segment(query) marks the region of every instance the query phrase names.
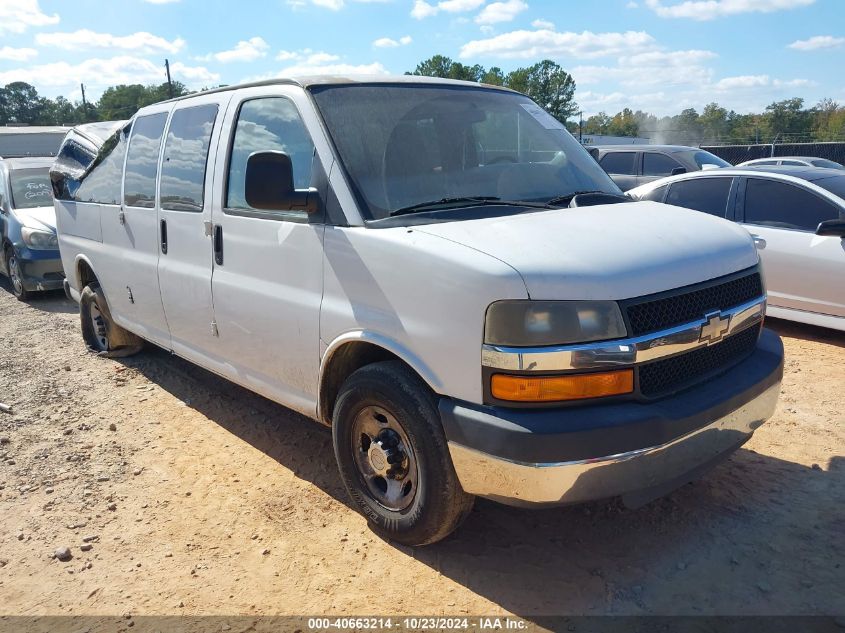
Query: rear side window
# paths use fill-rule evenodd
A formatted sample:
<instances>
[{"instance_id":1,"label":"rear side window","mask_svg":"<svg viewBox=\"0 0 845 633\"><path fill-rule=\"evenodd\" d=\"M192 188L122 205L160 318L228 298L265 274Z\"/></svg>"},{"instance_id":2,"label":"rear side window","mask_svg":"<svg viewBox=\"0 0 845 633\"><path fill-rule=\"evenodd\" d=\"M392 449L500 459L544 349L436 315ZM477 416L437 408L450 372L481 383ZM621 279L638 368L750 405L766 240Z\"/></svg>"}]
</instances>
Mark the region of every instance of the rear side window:
<instances>
[{"instance_id":1,"label":"rear side window","mask_svg":"<svg viewBox=\"0 0 845 633\"><path fill-rule=\"evenodd\" d=\"M41 168L15 169L10 172L10 178L13 209L24 209L53 206L53 194L47 167Z\"/></svg>"},{"instance_id":2,"label":"rear side window","mask_svg":"<svg viewBox=\"0 0 845 633\"><path fill-rule=\"evenodd\" d=\"M108 140L102 146L97 157L81 181L81 183L74 196L76 201L115 205L120 204L121 194L121 180L124 160L126 156L128 129L117 132Z\"/></svg>"},{"instance_id":3,"label":"rear side window","mask_svg":"<svg viewBox=\"0 0 845 633\"><path fill-rule=\"evenodd\" d=\"M124 203L128 206L147 208L155 208L156 176L161 140L167 117L167 113L159 113L138 118L134 123L129 145L126 164L124 190Z\"/></svg>"},{"instance_id":4,"label":"rear side window","mask_svg":"<svg viewBox=\"0 0 845 633\"><path fill-rule=\"evenodd\" d=\"M646 200L653 201L662 202L666 192L668 185L662 185L664 186L657 187L647 193L640 198L640 200Z\"/></svg>"},{"instance_id":5,"label":"rear side window","mask_svg":"<svg viewBox=\"0 0 845 633\"><path fill-rule=\"evenodd\" d=\"M162 209L201 212L203 207L205 174L211 136L218 109L216 103L180 109L173 113L165 145L161 175L160 196Z\"/></svg>"},{"instance_id":6,"label":"rear side window","mask_svg":"<svg viewBox=\"0 0 845 633\"><path fill-rule=\"evenodd\" d=\"M753 165L770 166L777 165L778 161L774 160L771 160L767 161L758 161L753 163Z\"/></svg>"},{"instance_id":7,"label":"rear side window","mask_svg":"<svg viewBox=\"0 0 845 633\"><path fill-rule=\"evenodd\" d=\"M636 152L610 152L601 159L600 164L605 171L609 174L630 175L635 175L636 171L635 164Z\"/></svg>"},{"instance_id":8,"label":"rear side window","mask_svg":"<svg viewBox=\"0 0 845 633\"><path fill-rule=\"evenodd\" d=\"M783 160L782 162L781 160L781 165L788 166L805 166L805 163L799 161L791 160Z\"/></svg>"},{"instance_id":9,"label":"rear side window","mask_svg":"<svg viewBox=\"0 0 845 633\"><path fill-rule=\"evenodd\" d=\"M643 175L648 176L669 176L674 169L683 166L668 155L654 152L645 152L643 156Z\"/></svg>"},{"instance_id":10,"label":"rear side window","mask_svg":"<svg viewBox=\"0 0 845 633\"><path fill-rule=\"evenodd\" d=\"M314 145L293 103L284 97L270 97L246 101L241 106L233 141L229 170L226 207L230 209L250 209L244 195L246 163L250 155L260 151L281 151L289 155L292 164L295 189L306 189L310 186L314 151ZM284 212L285 215L305 216L305 212Z\"/></svg>"},{"instance_id":11,"label":"rear side window","mask_svg":"<svg viewBox=\"0 0 845 633\"><path fill-rule=\"evenodd\" d=\"M838 209L832 204L813 193L793 184L771 180L753 178L749 178L746 185L745 204L745 222L751 224L809 231L815 231L820 222L839 218Z\"/></svg>"},{"instance_id":12,"label":"rear side window","mask_svg":"<svg viewBox=\"0 0 845 633\"><path fill-rule=\"evenodd\" d=\"M669 192L665 202L671 204L703 212L719 217L725 218L728 199L733 178L695 178L671 184Z\"/></svg>"}]
</instances>

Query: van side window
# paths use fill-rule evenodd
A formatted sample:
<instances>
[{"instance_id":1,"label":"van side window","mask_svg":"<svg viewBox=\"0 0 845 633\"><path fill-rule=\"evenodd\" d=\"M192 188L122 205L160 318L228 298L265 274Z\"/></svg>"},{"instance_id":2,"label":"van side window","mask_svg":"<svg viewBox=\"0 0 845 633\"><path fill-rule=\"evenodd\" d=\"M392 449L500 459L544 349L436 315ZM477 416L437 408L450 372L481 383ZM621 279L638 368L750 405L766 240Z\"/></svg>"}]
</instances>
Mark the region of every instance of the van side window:
<instances>
[{"instance_id":1,"label":"van side window","mask_svg":"<svg viewBox=\"0 0 845 633\"><path fill-rule=\"evenodd\" d=\"M131 207L155 208L156 176L161 140L167 117L166 112L140 117L135 120L129 144L125 173L124 192L124 204Z\"/></svg>"},{"instance_id":2,"label":"van side window","mask_svg":"<svg viewBox=\"0 0 845 633\"><path fill-rule=\"evenodd\" d=\"M124 160L126 155L129 127L116 131L103 145L89 170L83 177L74 197L75 201L114 205L119 205L121 198L121 179Z\"/></svg>"},{"instance_id":3,"label":"van side window","mask_svg":"<svg viewBox=\"0 0 845 633\"><path fill-rule=\"evenodd\" d=\"M314 149L314 145L294 104L284 97L269 97L249 100L241 105L235 130L229 167L226 201L226 209L247 210L251 208L245 200L245 174L247 161L250 155L259 151L281 151L290 155L293 171L295 189L306 189L310 186ZM304 218L305 212L285 212L284 214Z\"/></svg>"},{"instance_id":4,"label":"van side window","mask_svg":"<svg viewBox=\"0 0 845 633\"><path fill-rule=\"evenodd\" d=\"M211 136L218 109L216 103L183 108L173 113L166 140L161 173L160 196L162 209L201 212L203 207L205 175Z\"/></svg>"}]
</instances>

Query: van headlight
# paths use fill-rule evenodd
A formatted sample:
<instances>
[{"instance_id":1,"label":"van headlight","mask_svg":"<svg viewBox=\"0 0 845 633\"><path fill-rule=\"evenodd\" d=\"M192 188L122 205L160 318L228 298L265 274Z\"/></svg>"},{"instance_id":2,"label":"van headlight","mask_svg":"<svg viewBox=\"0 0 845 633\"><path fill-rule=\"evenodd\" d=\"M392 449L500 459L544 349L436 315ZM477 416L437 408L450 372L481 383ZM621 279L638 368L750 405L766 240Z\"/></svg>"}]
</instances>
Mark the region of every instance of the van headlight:
<instances>
[{"instance_id":1,"label":"van headlight","mask_svg":"<svg viewBox=\"0 0 845 633\"><path fill-rule=\"evenodd\" d=\"M569 344L623 338L627 333L619 305L613 301L556 301L509 300L492 303L487 310L485 325L484 343L498 346L534 347Z\"/></svg>"},{"instance_id":2,"label":"van headlight","mask_svg":"<svg viewBox=\"0 0 845 633\"><path fill-rule=\"evenodd\" d=\"M58 249L58 244L57 237L55 233L24 227L23 226L21 233L24 243L30 248L38 250L43 250Z\"/></svg>"}]
</instances>

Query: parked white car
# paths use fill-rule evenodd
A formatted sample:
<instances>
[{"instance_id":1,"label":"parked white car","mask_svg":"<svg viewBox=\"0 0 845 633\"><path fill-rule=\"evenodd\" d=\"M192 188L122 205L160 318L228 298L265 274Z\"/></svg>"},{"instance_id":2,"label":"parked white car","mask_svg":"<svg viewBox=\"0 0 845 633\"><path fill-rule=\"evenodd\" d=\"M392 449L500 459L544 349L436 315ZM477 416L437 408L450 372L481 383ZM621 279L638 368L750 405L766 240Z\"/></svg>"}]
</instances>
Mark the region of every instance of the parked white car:
<instances>
[{"instance_id":1,"label":"parked white car","mask_svg":"<svg viewBox=\"0 0 845 633\"><path fill-rule=\"evenodd\" d=\"M656 181L629 191L629 195L641 200L655 201L693 209L738 222L750 232L760 253L769 293L768 315L845 331L845 208L845 175L832 169L782 166L723 170L711 173L693 173Z\"/></svg>"},{"instance_id":2,"label":"parked white car","mask_svg":"<svg viewBox=\"0 0 845 633\"><path fill-rule=\"evenodd\" d=\"M826 159L815 157L790 156L788 157L776 157L756 159L743 162L738 164L737 167L747 167L751 166L758 167L785 166L798 167L817 167L842 170L845 170L845 166L837 162Z\"/></svg>"},{"instance_id":3,"label":"parked white car","mask_svg":"<svg viewBox=\"0 0 845 633\"><path fill-rule=\"evenodd\" d=\"M490 86L414 77L354 81L338 78L274 81L221 89L145 107L102 146L85 171L63 169L65 146L53 171L60 245L70 295L79 301L83 334L90 348L105 354L131 354L147 340L331 427L339 472L355 504L381 534L412 546L441 540L465 518L476 494L519 506L571 503L622 495L628 504L641 504L695 477L745 442L774 411L782 374L782 345L776 334L762 328L766 297L753 244L745 230L705 215L661 205L632 204L562 125L523 95Z\"/></svg>"}]
</instances>

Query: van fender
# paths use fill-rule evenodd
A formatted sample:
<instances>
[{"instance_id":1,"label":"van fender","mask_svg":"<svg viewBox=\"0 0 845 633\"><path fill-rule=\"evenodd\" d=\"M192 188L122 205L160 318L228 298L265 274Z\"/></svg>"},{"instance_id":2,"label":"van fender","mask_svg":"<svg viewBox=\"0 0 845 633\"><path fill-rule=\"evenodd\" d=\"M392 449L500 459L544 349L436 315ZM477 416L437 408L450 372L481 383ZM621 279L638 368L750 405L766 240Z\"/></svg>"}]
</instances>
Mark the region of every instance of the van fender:
<instances>
[{"instance_id":1,"label":"van fender","mask_svg":"<svg viewBox=\"0 0 845 633\"><path fill-rule=\"evenodd\" d=\"M319 371L318 390L318 419L324 423L332 424L323 408L323 394L329 378L333 359L337 352L346 345L352 343L368 343L384 350L406 363L435 393L443 393L443 383L439 378L423 360L406 346L391 338L375 332L363 330L355 330L341 334L330 343L322 355Z\"/></svg>"},{"instance_id":2,"label":"van fender","mask_svg":"<svg viewBox=\"0 0 845 633\"><path fill-rule=\"evenodd\" d=\"M71 291L75 290L77 295L80 295L86 284L82 283L80 272L82 264L86 265L96 276L95 269L88 256L80 253L75 256L72 274L72 283L70 283Z\"/></svg>"}]
</instances>

